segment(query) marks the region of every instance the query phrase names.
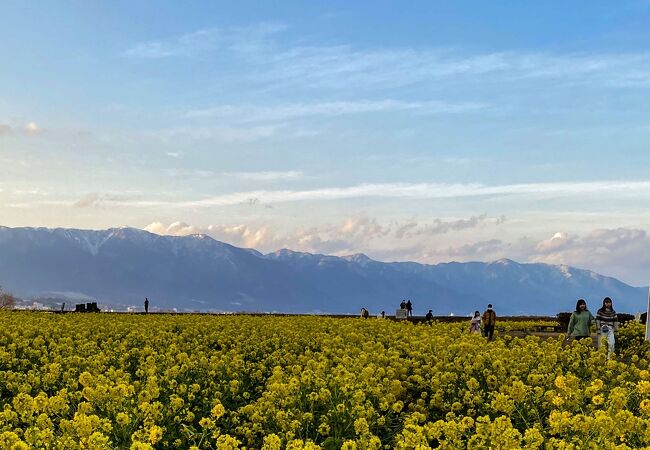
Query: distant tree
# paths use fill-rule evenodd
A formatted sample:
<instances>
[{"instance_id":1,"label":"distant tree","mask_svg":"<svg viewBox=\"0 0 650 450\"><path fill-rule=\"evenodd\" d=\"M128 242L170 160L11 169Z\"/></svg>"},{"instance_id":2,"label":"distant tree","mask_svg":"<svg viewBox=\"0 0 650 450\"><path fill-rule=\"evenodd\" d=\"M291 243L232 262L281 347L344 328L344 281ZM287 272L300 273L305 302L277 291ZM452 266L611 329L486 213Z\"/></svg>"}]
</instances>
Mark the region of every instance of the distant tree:
<instances>
[{"instance_id":1,"label":"distant tree","mask_svg":"<svg viewBox=\"0 0 650 450\"><path fill-rule=\"evenodd\" d=\"M1 285L0 287L0 310L4 310L13 309L16 303L15 297L11 293L5 292L3 290Z\"/></svg>"}]
</instances>

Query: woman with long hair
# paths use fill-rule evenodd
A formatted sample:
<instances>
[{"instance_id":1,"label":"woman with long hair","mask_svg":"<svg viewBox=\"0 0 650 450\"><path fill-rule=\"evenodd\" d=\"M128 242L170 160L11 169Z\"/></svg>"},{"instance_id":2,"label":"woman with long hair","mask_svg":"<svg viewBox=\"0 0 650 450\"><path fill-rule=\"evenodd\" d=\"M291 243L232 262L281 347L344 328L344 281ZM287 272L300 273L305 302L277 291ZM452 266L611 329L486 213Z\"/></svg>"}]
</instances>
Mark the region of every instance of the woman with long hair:
<instances>
[{"instance_id":1,"label":"woman with long hair","mask_svg":"<svg viewBox=\"0 0 650 450\"><path fill-rule=\"evenodd\" d=\"M576 308L570 318L567 334L567 339L572 337L576 339L584 339L591 338L591 332L590 327L596 321L587 307L586 301L583 299L579 299L576 304Z\"/></svg>"},{"instance_id":2,"label":"woman with long hair","mask_svg":"<svg viewBox=\"0 0 650 450\"><path fill-rule=\"evenodd\" d=\"M481 333L481 316L479 311L475 311L473 318L471 319L470 330L471 333Z\"/></svg>"},{"instance_id":3,"label":"woman with long hair","mask_svg":"<svg viewBox=\"0 0 650 450\"><path fill-rule=\"evenodd\" d=\"M603 305L597 312L596 318L598 333L598 348L600 348L602 344L602 340L606 338L608 349L608 355L614 352L615 342L615 333L618 329L618 319L616 311L613 308L612 299L606 296L603 300Z\"/></svg>"}]
</instances>

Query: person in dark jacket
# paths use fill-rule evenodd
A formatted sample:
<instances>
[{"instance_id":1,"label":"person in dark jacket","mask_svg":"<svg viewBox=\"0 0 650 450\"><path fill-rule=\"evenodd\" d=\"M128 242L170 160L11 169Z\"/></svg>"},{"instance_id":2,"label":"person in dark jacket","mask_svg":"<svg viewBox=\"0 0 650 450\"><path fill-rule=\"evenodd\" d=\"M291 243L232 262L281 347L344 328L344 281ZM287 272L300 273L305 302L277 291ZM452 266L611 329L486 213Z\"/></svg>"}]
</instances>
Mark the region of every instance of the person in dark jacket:
<instances>
[{"instance_id":1,"label":"person in dark jacket","mask_svg":"<svg viewBox=\"0 0 650 450\"><path fill-rule=\"evenodd\" d=\"M482 315L483 331L484 336L488 338L489 342L493 340L494 331L497 317L492 305L493 304L488 304L486 309Z\"/></svg>"},{"instance_id":2,"label":"person in dark jacket","mask_svg":"<svg viewBox=\"0 0 650 450\"><path fill-rule=\"evenodd\" d=\"M407 317L413 317L412 312L412 303L410 299L406 302Z\"/></svg>"}]
</instances>

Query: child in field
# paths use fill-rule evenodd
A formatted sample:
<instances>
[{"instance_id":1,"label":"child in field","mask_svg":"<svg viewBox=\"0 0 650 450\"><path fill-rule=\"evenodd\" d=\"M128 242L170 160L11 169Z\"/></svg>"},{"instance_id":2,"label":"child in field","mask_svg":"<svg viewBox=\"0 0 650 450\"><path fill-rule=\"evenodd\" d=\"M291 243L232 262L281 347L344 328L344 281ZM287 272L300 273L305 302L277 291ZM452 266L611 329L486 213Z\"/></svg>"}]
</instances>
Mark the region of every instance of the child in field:
<instances>
[{"instance_id":1,"label":"child in field","mask_svg":"<svg viewBox=\"0 0 650 450\"><path fill-rule=\"evenodd\" d=\"M471 333L481 333L481 316L479 311L475 311L473 318L471 319L470 330Z\"/></svg>"}]
</instances>

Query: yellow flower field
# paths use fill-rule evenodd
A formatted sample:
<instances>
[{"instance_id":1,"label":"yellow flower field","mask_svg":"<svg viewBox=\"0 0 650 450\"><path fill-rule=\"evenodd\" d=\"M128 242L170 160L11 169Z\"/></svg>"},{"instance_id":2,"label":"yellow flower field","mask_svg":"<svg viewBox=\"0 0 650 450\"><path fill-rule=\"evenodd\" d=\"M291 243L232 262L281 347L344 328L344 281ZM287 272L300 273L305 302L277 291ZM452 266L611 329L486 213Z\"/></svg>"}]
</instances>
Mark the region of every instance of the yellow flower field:
<instances>
[{"instance_id":1,"label":"yellow flower field","mask_svg":"<svg viewBox=\"0 0 650 450\"><path fill-rule=\"evenodd\" d=\"M375 449L476 448L637 448L650 445L650 377L647 345L642 342L643 328L633 323L621 331L622 353L608 360L606 353L577 342L565 346L562 339L516 338L501 332L492 343L467 332L468 324L414 324L376 319L338 319L315 317L275 317L186 315L51 314L0 312L0 449L45 448L70 449L136 448Z\"/></svg>"}]
</instances>

